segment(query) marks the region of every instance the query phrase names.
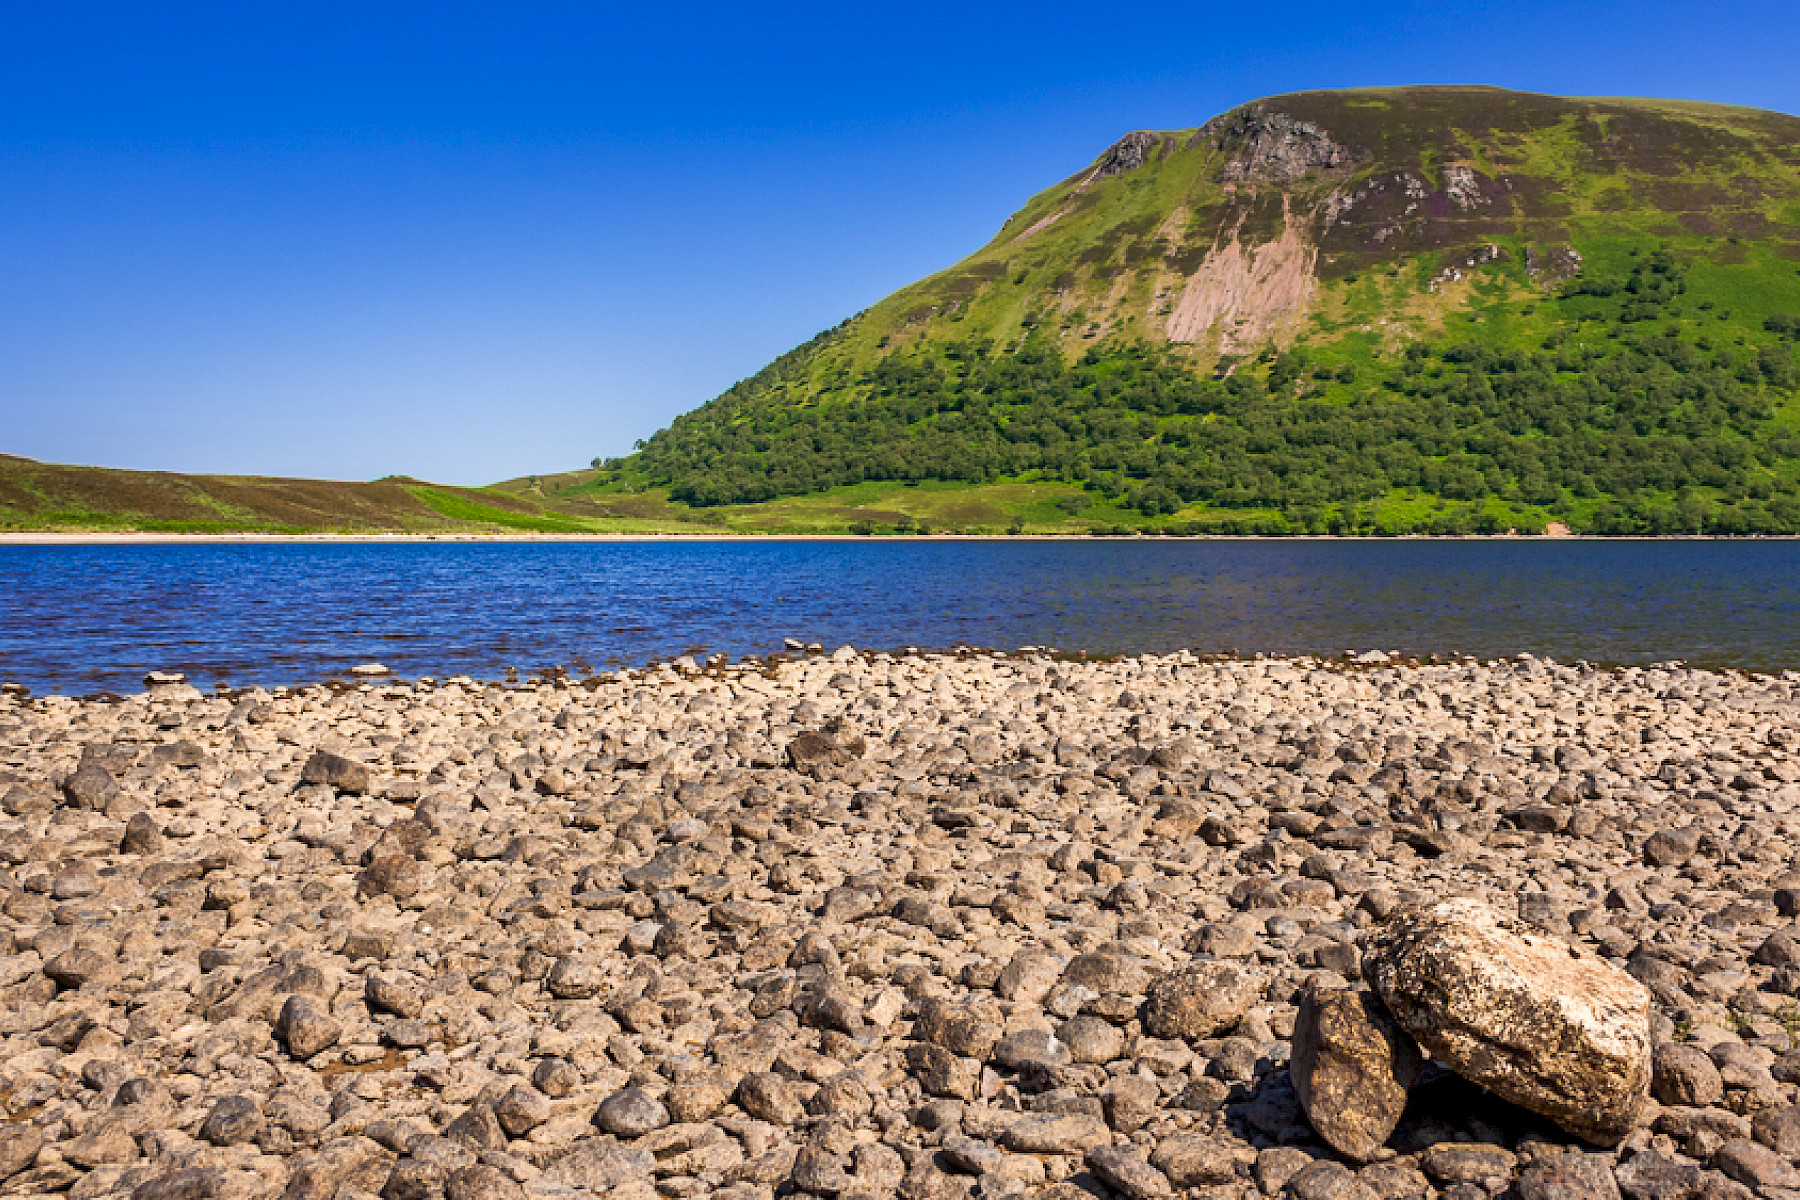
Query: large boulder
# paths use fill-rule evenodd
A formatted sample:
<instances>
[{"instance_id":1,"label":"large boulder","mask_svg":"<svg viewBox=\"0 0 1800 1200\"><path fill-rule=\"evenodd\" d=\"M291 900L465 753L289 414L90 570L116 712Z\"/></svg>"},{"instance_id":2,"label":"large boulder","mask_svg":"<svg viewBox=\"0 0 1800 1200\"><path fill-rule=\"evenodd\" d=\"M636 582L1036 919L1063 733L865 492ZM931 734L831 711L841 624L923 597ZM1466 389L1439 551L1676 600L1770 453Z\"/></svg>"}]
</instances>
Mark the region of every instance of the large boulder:
<instances>
[{"instance_id":1,"label":"large boulder","mask_svg":"<svg viewBox=\"0 0 1800 1200\"><path fill-rule=\"evenodd\" d=\"M1308 989L1301 997L1293 1034L1289 1071L1295 1090L1313 1128L1338 1151L1358 1161L1368 1162L1396 1128L1407 1101L1407 1093L1422 1068L1422 1057L1412 1039L1398 1028L1373 994L1345 989Z\"/></svg>"},{"instance_id":2,"label":"large boulder","mask_svg":"<svg viewBox=\"0 0 1800 1200\"><path fill-rule=\"evenodd\" d=\"M1457 899L1401 909L1377 930L1364 962L1364 975L1400 1026L1433 1056L1507 1100L1546 1117L1573 1134L1599 1145L1615 1145L1635 1128L1652 1080L1649 993L1628 975L1588 951L1540 934L1476 901Z\"/></svg>"}]
</instances>

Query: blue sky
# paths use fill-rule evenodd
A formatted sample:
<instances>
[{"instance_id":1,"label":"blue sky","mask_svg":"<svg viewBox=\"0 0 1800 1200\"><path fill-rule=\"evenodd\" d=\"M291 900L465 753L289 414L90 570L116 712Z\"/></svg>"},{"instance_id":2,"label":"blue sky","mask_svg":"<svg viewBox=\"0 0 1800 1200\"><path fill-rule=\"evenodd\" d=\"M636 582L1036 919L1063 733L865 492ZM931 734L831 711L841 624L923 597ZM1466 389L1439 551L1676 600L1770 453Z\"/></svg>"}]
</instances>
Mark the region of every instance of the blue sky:
<instances>
[{"instance_id":1,"label":"blue sky","mask_svg":"<svg viewBox=\"0 0 1800 1200\"><path fill-rule=\"evenodd\" d=\"M774 5L10 3L0 0L0 452L114 466L367 478L397 472L471 485L615 454L808 336L981 245L1012 210L1134 128L1179 129L1256 96L1312 87L1471 81L1561 94L1674 96L1800 111L1800 6L1787 3L1315 3Z\"/></svg>"}]
</instances>

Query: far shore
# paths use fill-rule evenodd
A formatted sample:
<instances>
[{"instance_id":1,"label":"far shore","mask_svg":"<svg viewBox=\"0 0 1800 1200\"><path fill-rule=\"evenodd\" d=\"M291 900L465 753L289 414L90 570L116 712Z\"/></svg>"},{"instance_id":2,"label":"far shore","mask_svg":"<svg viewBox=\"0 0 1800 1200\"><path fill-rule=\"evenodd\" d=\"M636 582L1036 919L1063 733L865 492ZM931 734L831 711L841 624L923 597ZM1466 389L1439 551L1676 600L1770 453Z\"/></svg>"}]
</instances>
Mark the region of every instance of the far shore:
<instances>
[{"instance_id":1,"label":"far shore","mask_svg":"<svg viewBox=\"0 0 1800 1200\"><path fill-rule=\"evenodd\" d=\"M1031 541L1052 542L1133 541L1323 542L1470 541L1532 542L1709 541L1792 541L1799 535L1599 535L1560 533L1532 535L1510 533L1451 535L1411 534L1385 535L1341 535L1319 534L1269 535L1204 534L1200 535L1049 533L995 534L860 534L735 533L715 531L700 532L536 533L525 532L367 533L322 532L297 534L244 532L225 533L31 531L0 532L0 547L69 545L346 544L511 543L828 542L860 543L905 542Z\"/></svg>"}]
</instances>

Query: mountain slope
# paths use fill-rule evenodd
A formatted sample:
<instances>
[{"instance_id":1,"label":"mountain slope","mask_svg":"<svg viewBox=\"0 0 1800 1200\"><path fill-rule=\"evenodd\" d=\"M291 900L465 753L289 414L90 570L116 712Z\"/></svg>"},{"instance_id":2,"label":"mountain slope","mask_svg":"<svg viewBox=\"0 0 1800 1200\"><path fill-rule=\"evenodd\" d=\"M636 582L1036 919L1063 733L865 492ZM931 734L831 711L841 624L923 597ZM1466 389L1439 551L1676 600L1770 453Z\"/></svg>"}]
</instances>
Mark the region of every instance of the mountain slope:
<instances>
[{"instance_id":1,"label":"mountain slope","mask_svg":"<svg viewBox=\"0 0 1800 1200\"><path fill-rule=\"evenodd\" d=\"M589 517L594 505L564 504L561 511L508 494L482 489L462 489L398 478L365 483L253 476L203 475L51 464L0 453L0 530L86 530L232 533L279 532L583 532L600 527Z\"/></svg>"},{"instance_id":2,"label":"mountain slope","mask_svg":"<svg viewBox=\"0 0 1800 1200\"><path fill-rule=\"evenodd\" d=\"M1255 102L1185 131L1133 134L1014 214L986 247L805 344L651 438L640 453L568 485L587 494L657 491L696 506L742 505L875 481L1033 481L1067 486L1071 513L1090 501L1128 508L1134 520L1197 530L1538 528L1554 520L1595 531L1800 530L1791 347L1800 314L1800 119L1782 114L1677 102L1563 99L1484 88L1400 88L1304 93Z\"/></svg>"}]
</instances>

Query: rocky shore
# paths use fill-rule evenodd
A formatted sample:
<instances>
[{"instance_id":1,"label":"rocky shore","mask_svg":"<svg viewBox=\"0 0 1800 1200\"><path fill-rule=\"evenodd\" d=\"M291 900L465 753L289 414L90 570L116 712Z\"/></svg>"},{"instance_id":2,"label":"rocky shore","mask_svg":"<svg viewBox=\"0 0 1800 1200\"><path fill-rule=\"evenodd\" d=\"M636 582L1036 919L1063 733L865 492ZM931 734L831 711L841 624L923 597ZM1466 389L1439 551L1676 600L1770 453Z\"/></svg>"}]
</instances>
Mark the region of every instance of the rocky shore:
<instances>
[{"instance_id":1,"label":"rocky shore","mask_svg":"<svg viewBox=\"0 0 1800 1200\"><path fill-rule=\"evenodd\" d=\"M176 1200L547 1197L1088 1197L1335 1200L1800 1199L1800 678L1546 663L1142 659L1084 664L1021 656L865 656L846 650L733 665L673 664L579 681L379 683L207 696L182 684L106 701L0 695L0 1194Z\"/></svg>"}]
</instances>

